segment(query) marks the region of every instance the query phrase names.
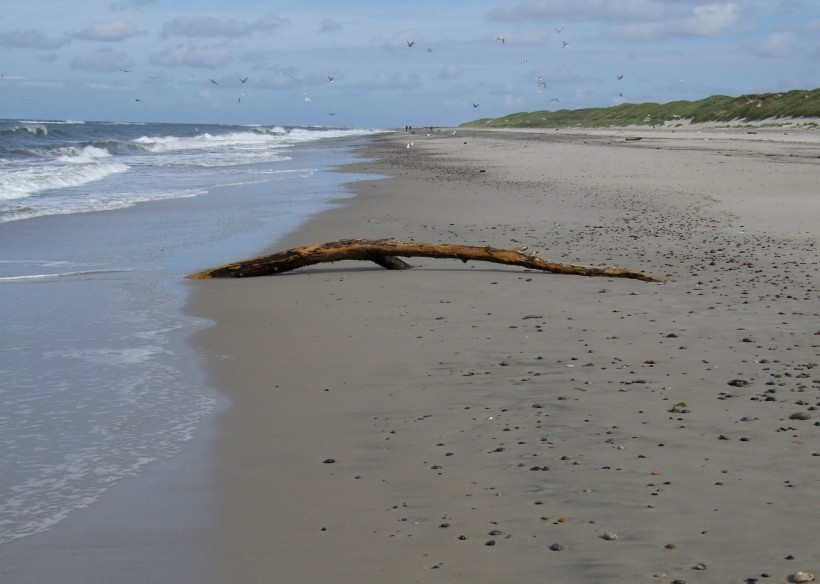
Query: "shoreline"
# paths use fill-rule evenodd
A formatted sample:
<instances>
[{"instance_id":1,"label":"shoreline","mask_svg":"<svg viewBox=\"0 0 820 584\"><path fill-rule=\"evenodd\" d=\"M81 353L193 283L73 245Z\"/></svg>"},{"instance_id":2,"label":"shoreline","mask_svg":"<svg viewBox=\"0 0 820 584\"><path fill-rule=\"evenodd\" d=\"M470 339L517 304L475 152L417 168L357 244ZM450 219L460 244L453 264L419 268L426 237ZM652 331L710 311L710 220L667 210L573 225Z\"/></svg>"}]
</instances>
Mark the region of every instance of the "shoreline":
<instances>
[{"instance_id":1,"label":"shoreline","mask_svg":"<svg viewBox=\"0 0 820 584\"><path fill-rule=\"evenodd\" d=\"M549 569L552 581L738 582L767 573L781 582L797 570L818 571L811 541L818 514L807 502L818 485L816 462L817 343L816 234L811 230L819 201L802 199L803 184L816 184L817 163L687 149L638 148L571 138L560 142L459 131L459 137L392 134L375 139L366 160L343 171L389 176L350 184L358 195L339 208L320 214L282 242L280 249L348 237L384 237L507 247L524 244L557 261L619 265L671 278L662 285L546 274L438 260L418 260L419 269L398 273L359 263L317 266L269 279L198 282L190 309L220 323L196 338L201 350L223 356L208 368L234 405L218 419L218 581L256 581L274 574L283 581L497 581L500 577L528 580ZM783 183L777 203L766 199L765 185ZM799 410L809 419L790 419Z\"/></svg>"},{"instance_id":2,"label":"shoreline","mask_svg":"<svg viewBox=\"0 0 820 584\"><path fill-rule=\"evenodd\" d=\"M183 582L496 582L502 578L555 581L738 582L766 576L779 583L798 570L820 572L812 537L820 512L811 502L818 485L819 358L817 229L819 161L793 152L791 144L750 144L750 152L672 135L664 142L532 132L450 130L429 136L394 132L370 139L355 161L334 170L357 176L346 184L351 191L269 248L270 252L349 236L512 247L524 245L553 261L634 268L670 279L665 284L548 274L489 264L415 258L417 269L395 273L364 262L320 265L275 277L191 282L187 314L217 322L191 339L211 385L230 403L198 429L193 448L111 491L87 514L74 514L50 532L5 544L4 582L41 582L35 571L65 583L170 581ZM212 242L219 264L231 250ZM181 214L183 205L167 202L156 204ZM213 513L196 515L203 502Z\"/></svg>"}]
</instances>

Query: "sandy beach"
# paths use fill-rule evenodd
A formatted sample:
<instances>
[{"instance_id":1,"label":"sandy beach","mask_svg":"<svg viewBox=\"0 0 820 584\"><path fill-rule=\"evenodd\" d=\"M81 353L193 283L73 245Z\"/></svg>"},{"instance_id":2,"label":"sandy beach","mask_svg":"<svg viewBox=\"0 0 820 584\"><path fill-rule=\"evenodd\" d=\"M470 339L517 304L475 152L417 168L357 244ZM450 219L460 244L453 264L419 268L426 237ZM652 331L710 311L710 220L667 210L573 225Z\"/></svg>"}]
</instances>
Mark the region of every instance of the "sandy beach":
<instances>
[{"instance_id":1,"label":"sandy beach","mask_svg":"<svg viewBox=\"0 0 820 584\"><path fill-rule=\"evenodd\" d=\"M663 279L663 283L551 274L492 264L412 258L413 270L392 272L364 262L319 265L279 276L236 280L191 281L190 313L216 323L192 339L205 361L210 380L231 402L199 445L192 470L185 455L57 527L53 534L4 545L9 582L45 581L33 574L60 574L53 582L414 583L418 582L699 583L789 582L801 571L819 574L820 400L820 133L815 129L627 129L584 132L449 130L389 133L373 139L361 162L347 167L356 196L317 216L269 251L345 238L396 238L421 242L520 247L551 261L638 269ZM197 518L185 504L187 492L210 505L214 516ZM74 521L86 546L72 547ZM45 561L39 573L24 567Z\"/></svg>"},{"instance_id":2,"label":"sandy beach","mask_svg":"<svg viewBox=\"0 0 820 584\"><path fill-rule=\"evenodd\" d=\"M448 260L411 259L417 269L395 272L360 263L315 266L278 277L196 282L191 312L218 322L195 341L211 358L210 372L234 405L220 417L216 442L218 518L216 562L220 582L709 582L786 581L799 571L820 572L817 548L820 378L820 309L818 243L820 155L816 130L797 140L778 139L784 132L726 137L719 132L678 135L669 131L627 141L622 133L457 131L388 134L376 142L366 161L346 170L392 176L352 184L357 196L342 208L322 214L275 249L352 237L516 247L524 245L553 261L636 268L668 280L662 284L560 275Z\"/></svg>"}]
</instances>

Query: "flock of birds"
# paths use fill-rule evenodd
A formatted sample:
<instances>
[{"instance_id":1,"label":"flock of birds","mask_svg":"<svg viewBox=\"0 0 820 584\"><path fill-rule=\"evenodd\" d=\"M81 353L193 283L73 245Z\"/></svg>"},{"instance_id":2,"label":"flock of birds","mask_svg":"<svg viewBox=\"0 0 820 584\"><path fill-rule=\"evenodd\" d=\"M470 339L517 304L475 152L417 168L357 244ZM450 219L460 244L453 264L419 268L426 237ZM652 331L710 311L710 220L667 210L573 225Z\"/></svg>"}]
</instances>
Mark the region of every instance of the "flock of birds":
<instances>
[{"instance_id":1,"label":"flock of birds","mask_svg":"<svg viewBox=\"0 0 820 584\"><path fill-rule=\"evenodd\" d=\"M540 94L542 89L547 90L547 82L542 75L538 75L536 81L537 85L535 90ZM291 75L280 72L276 75L298 82L302 81ZM412 38L405 41L407 49L413 49L417 43ZM208 78L209 83L217 87L223 87L218 79L212 78ZM496 35L496 42L502 45L506 45L506 38L501 35ZM245 86L249 79L248 75L238 79L241 84L239 87ZM561 40L561 48L566 49L570 48L570 42L567 40ZM566 27L554 27L555 32L560 35L564 33ZM331 74L327 74L327 82L331 84L335 82L335 76ZM241 103L243 97L247 94L240 92L235 103ZM472 104L473 108L477 108L481 105L479 100L473 99ZM311 102L312 98L308 93L304 93L304 102ZM560 103L559 97L550 97L549 103ZM620 81L624 79L624 74L617 74L615 80ZM528 64L528 59L524 58L520 60L522 64ZM195 80L195 76L191 76L187 81L191 82ZM426 51L432 54L433 48L427 48ZM125 69L121 70L126 73L130 73L130 70ZM328 112L328 115L336 115L336 112ZM138 102L143 101L139 98L134 99ZM619 97L623 97L623 93L619 93Z\"/></svg>"},{"instance_id":2,"label":"flock of birds","mask_svg":"<svg viewBox=\"0 0 820 584\"><path fill-rule=\"evenodd\" d=\"M541 89L547 89L547 83L543 76L539 75L537 78L537 92L541 94ZM496 38L496 42L500 42L502 45L506 44L506 37L499 35ZM570 42L566 40L562 40L561 49L568 49L570 46ZM553 28L559 35L565 31L565 27L562 26ZM550 103L560 103L560 99L556 97L551 97L549 100ZM473 100L472 104L475 109L480 106L480 102ZM624 76L623 74L616 75L616 80L619 81L623 80ZM520 60L522 64L528 64L528 59L524 58ZM413 46L413 41L407 41L409 47ZM619 91L619 97L623 97L623 93Z\"/></svg>"}]
</instances>

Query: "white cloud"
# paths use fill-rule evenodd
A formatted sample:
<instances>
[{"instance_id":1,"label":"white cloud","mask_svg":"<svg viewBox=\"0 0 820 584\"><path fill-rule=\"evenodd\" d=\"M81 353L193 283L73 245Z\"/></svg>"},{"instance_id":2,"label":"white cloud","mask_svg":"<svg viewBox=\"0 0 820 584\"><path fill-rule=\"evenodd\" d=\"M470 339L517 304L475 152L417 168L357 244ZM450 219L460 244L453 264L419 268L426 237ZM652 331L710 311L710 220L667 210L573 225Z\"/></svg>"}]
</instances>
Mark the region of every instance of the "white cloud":
<instances>
[{"instance_id":1,"label":"white cloud","mask_svg":"<svg viewBox=\"0 0 820 584\"><path fill-rule=\"evenodd\" d=\"M735 2L715 3L696 6L685 12L678 11L674 14L670 14L659 20L640 22L625 22L612 25L609 30L609 35L616 38L637 41L651 41L673 36L708 37L718 36L737 23L740 17L740 8Z\"/></svg>"},{"instance_id":2,"label":"white cloud","mask_svg":"<svg viewBox=\"0 0 820 584\"><path fill-rule=\"evenodd\" d=\"M535 19L558 24L563 22L632 21L637 20L642 21L662 18L666 11L664 3L657 0L576 0L569 2L550 0L528 0L514 5L496 9L490 12L489 18L494 20L523 21Z\"/></svg>"},{"instance_id":3,"label":"white cloud","mask_svg":"<svg viewBox=\"0 0 820 584\"><path fill-rule=\"evenodd\" d=\"M109 42L115 42L120 41L142 34L135 25L123 20L117 20L105 23L94 23L73 36L76 38L87 40Z\"/></svg>"},{"instance_id":4,"label":"white cloud","mask_svg":"<svg viewBox=\"0 0 820 584\"><path fill-rule=\"evenodd\" d=\"M210 68L223 66L232 60L232 55L229 49L223 46L195 46L183 44L166 47L163 51L150 56L150 62L155 65L162 66L184 66Z\"/></svg>"},{"instance_id":5,"label":"white cloud","mask_svg":"<svg viewBox=\"0 0 820 584\"><path fill-rule=\"evenodd\" d=\"M791 31L776 31L767 36L762 42L753 49L754 53L761 56L773 58L782 58L792 56L799 45L798 35Z\"/></svg>"},{"instance_id":6,"label":"white cloud","mask_svg":"<svg viewBox=\"0 0 820 584\"><path fill-rule=\"evenodd\" d=\"M527 21L538 20L556 26L562 26L568 22L578 24L598 23L609 27L610 36L634 40L651 40L669 36L716 36L738 21L741 10L736 2L707 2L695 0L575 0L571 3L558 2L554 0L528 0L514 5L497 8L489 13L489 19L507 21Z\"/></svg>"},{"instance_id":7,"label":"white cloud","mask_svg":"<svg viewBox=\"0 0 820 584\"><path fill-rule=\"evenodd\" d=\"M693 11L693 16L684 19L676 26L671 27L676 34L689 34L695 36L716 36L737 22L740 11L739 6L734 2L718 4L710 4L702 6L696 6Z\"/></svg>"},{"instance_id":8,"label":"white cloud","mask_svg":"<svg viewBox=\"0 0 820 584\"><path fill-rule=\"evenodd\" d=\"M337 21L331 18L325 18L321 23L319 31L321 33L334 33L342 31L342 25Z\"/></svg>"},{"instance_id":9,"label":"white cloud","mask_svg":"<svg viewBox=\"0 0 820 584\"><path fill-rule=\"evenodd\" d=\"M289 21L276 15L268 15L254 22L247 23L230 18L207 15L183 15L175 18L171 21L163 25L160 34L163 39L173 36L196 37L205 37L209 38L218 37L237 38L251 35L256 32L274 30L288 23Z\"/></svg>"},{"instance_id":10,"label":"white cloud","mask_svg":"<svg viewBox=\"0 0 820 584\"><path fill-rule=\"evenodd\" d=\"M114 71L127 69L133 66L132 60L128 58L126 53L108 48L103 48L93 53L77 55L72 61L71 66L74 69L83 69L101 71Z\"/></svg>"},{"instance_id":11,"label":"white cloud","mask_svg":"<svg viewBox=\"0 0 820 584\"><path fill-rule=\"evenodd\" d=\"M13 31L0 32L0 46L24 48L55 49L60 47L71 41L67 38L61 39L48 37L42 32L36 29L22 30L17 29Z\"/></svg>"}]
</instances>

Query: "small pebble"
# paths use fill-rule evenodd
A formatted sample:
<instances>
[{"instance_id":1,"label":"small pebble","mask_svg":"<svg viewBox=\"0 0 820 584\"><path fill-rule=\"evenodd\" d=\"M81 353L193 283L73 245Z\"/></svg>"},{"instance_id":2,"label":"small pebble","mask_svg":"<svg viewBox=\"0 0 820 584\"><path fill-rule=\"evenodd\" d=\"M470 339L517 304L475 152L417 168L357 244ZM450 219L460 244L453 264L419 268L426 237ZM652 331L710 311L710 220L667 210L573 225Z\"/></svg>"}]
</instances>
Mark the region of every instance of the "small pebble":
<instances>
[{"instance_id":1,"label":"small pebble","mask_svg":"<svg viewBox=\"0 0 820 584\"><path fill-rule=\"evenodd\" d=\"M331 458L328 458L323 461L324 464L331 464L336 462L336 460Z\"/></svg>"},{"instance_id":2,"label":"small pebble","mask_svg":"<svg viewBox=\"0 0 820 584\"><path fill-rule=\"evenodd\" d=\"M811 582L815 580L815 576L813 573L805 571L799 571L788 577L789 582L796 583L804 583Z\"/></svg>"},{"instance_id":3,"label":"small pebble","mask_svg":"<svg viewBox=\"0 0 820 584\"><path fill-rule=\"evenodd\" d=\"M618 539L618 535L616 533L609 531L608 531L601 535L603 540L613 541Z\"/></svg>"},{"instance_id":4,"label":"small pebble","mask_svg":"<svg viewBox=\"0 0 820 584\"><path fill-rule=\"evenodd\" d=\"M706 565L703 563L699 563L692 567L692 569L702 571L702 570L706 570Z\"/></svg>"},{"instance_id":5,"label":"small pebble","mask_svg":"<svg viewBox=\"0 0 820 584\"><path fill-rule=\"evenodd\" d=\"M562 551L564 548L563 544L555 543L549 546L549 549L553 551Z\"/></svg>"},{"instance_id":6,"label":"small pebble","mask_svg":"<svg viewBox=\"0 0 820 584\"><path fill-rule=\"evenodd\" d=\"M793 413L789 417L789 419L796 420L809 420L811 417L810 413L805 411L801 411Z\"/></svg>"},{"instance_id":7,"label":"small pebble","mask_svg":"<svg viewBox=\"0 0 820 584\"><path fill-rule=\"evenodd\" d=\"M496 544L495 540L491 539L485 543L485 546L495 546Z\"/></svg>"}]
</instances>

